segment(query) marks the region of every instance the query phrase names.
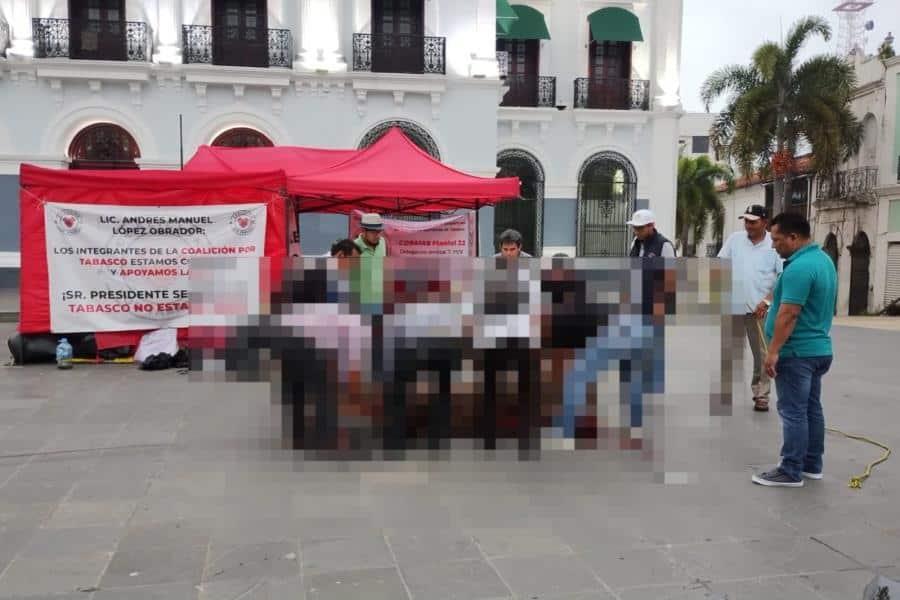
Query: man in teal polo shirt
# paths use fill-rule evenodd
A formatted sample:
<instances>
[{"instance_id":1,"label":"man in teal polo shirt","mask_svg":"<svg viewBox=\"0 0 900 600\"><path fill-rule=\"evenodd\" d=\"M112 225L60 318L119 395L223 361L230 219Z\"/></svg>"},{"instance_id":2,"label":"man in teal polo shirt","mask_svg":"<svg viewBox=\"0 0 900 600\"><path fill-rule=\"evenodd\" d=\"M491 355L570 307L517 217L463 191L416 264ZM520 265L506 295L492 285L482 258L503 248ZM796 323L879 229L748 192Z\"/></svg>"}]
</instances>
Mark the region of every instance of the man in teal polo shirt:
<instances>
[{"instance_id":1,"label":"man in teal polo shirt","mask_svg":"<svg viewBox=\"0 0 900 600\"><path fill-rule=\"evenodd\" d=\"M825 425L821 401L821 380L832 364L832 346L830 334L836 299L837 277L833 262L817 244L811 242L809 221L797 214L783 213L772 221L771 235L773 247L785 261L782 274L774 289L772 306L766 319L765 334L769 341L765 365L766 371L775 381L778 398L777 408L783 424L782 461L775 469L752 477L753 482L767 486L801 487L805 479L822 479Z\"/></svg>"}]
</instances>

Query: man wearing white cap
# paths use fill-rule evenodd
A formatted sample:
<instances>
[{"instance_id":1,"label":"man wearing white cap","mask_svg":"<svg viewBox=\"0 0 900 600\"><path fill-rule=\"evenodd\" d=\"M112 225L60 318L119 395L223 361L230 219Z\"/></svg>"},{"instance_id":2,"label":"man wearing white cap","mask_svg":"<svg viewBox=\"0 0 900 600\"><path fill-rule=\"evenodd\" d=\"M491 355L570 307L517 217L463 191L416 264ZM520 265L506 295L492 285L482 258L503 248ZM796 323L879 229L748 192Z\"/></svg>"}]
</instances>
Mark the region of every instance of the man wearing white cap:
<instances>
[{"instance_id":1,"label":"man wearing white cap","mask_svg":"<svg viewBox=\"0 0 900 600\"><path fill-rule=\"evenodd\" d=\"M631 226L635 236L630 253L630 257L665 257L672 258L676 256L673 243L656 230L654 213L648 209L642 209L636 211L626 224Z\"/></svg>"},{"instance_id":2,"label":"man wearing white cap","mask_svg":"<svg viewBox=\"0 0 900 600\"><path fill-rule=\"evenodd\" d=\"M386 256L386 242L382 236L383 226L383 222L381 216L376 213L367 213L362 216L361 221L361 227L362 231L354 241L361 253L363 257L371 256L380 257Z\"/></svg>"},{"instance_id":3,"label":"man wearing white cap","mask_svg":"<svg viewBox=\"0 0 900 600\"><path fill-rule=\"evenodd\" d=\"M743 222L745 232L736 232L729 236L717 256L721 259L730 259L732 272L732 294L733 300L732 313L742 319L753 357L753 374L751 385L755 411L764 412L768 411L771 384L764 367L765 352L760 323L767 315L776 281L783 270L783 262L773 247L771 236L768 232L768 211L764 205L750 205L739 218Z\"/></svg>"}]
</instances>

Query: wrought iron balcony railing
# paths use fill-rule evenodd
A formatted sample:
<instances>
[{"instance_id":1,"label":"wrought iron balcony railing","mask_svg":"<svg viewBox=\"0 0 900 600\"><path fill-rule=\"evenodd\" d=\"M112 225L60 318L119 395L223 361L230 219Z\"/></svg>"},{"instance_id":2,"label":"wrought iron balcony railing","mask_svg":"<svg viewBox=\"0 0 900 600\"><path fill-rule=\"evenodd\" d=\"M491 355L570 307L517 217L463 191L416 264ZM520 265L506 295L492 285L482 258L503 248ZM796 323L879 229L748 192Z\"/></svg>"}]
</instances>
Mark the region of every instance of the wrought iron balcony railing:
<instances>
[{"instance_id":1,"label":"wrought iron balcony railing","mask_svg":"<svg viewBox=\"0 0 900 600\"><path fill-rule=\"evenodd\" d=\"M500 78L504 78L508 75L509 67L509 52L503 51L496 51L496 57L498 65L498 73Z\"/></svg>"},{"instance_id":2,"label":"wrought iron balcony railing","mask_svg":"<svg viewBox=\"0 0 900 600\"><path fill-rule=\"evenodd\" d=\"M873 198L874 191L878 184L878 167L865 167L836 172L831 177L819 178L816 200L820 202L837 201L870 202Z\"/></svg>"},{"instance_id":3,"label":"wrought iron balcony railing","mask_svg":"<svg viewBox=\"0 0 900 600\"><path fill-rule=\"evenodd\" d=\"M268 44L269 66L289 68L293 67L293 54L292 35L290 30L286 29L268 29Z\"/></svg>"},{"instance_id":4,"label":"wrought iron balcony railing","mask_svg":"<svg viewBox=\"0 0 900 600\"><path fill-rule=\"evenodd\" d=\"M69 19L41 18L32 20L34 48L36 58L63 58L101 60L119 60L143 62L150 61L152 54L152 36L148 23L131 21L126 22L89 20L73 24ZM90 44L82 43L82 38L90 35Z\"/></svg>"},{"instance_id":5,"label":"wrought iron balcony railing","mask_svg":"<svg viewBox=\"0 0 900 600\"><path fill-rule=\"evenodd\" d=\"M556 107L556 77L518 74L506 75L505 80L509 86L509 90L504 97L501 106L518 107Z\"/></svg>"},{"instance_id":6,"label":"wrought iron balcony railing","mask_svg":"<svg viewBox=\"0 0 900 600\"><path fill-rule=\"evenodd\" d=\"M629 110L649 110L649 81L613 78L577 78L574 83L574 108Z\"/></svg>"},{"instance_id":7,"label":"wrought iron balcony railing","mask_svg":"<svg viewBox=\"0 0 900 600\"><path fill-rule=\"evenodd\" d=\"M32 20L34 54L36 58L69 58L69 23L67 19L57 19L46 18Z\"/></svg>"},{"instance_id":8,"label":"wrought iron balcony railing","mask_svg":"<svg viewBox=\"0 0 900 600\"><path fill-rule=\"evenodd\" d=\"M291 68L293 63L293 51L292 32L287 29L268 29L266 53L260 53L259 60L254 59L254 51L259 44L252 44L237 36L225 36L217 40L216 27L205 25L182 25L182 61L187 64L210 64L254 66L263 67L282 67ZM236 54L240 56L244 44L248 52L242 57L250 60L233 61L229 59Z\"/></svg>"},{"instance_id":9,"label":"wrought iron balcony railing","mask_svg":"<svg viewBox=\"0 0 900 600\"><path fill-rule=\"evenodd\" d=\"M10 29L8 24L6 21L0 20L0 56L6 56L6 51L10 44Z\"/></svg>"},{"instance_id":10,"label":"wrought iron balcony railing","mask_svg":"<svg viewBox=\"0 0 900 600\"><path fill-rule=\"evenodd\" d=\"M182 62L186 64L213 64L213 26L182 25Z\"/></svg>"},{"instance_id":11,"label":"wrought iron balcony railing","mask_svg":"<svg viewBox=\"0 0 900 600\"><path fill-rule=\"evenodd\" d=\"M353 71L423 74L446 74L446 39L441 37L400 34L353 34Z\"/></svg>"}]
</instances>

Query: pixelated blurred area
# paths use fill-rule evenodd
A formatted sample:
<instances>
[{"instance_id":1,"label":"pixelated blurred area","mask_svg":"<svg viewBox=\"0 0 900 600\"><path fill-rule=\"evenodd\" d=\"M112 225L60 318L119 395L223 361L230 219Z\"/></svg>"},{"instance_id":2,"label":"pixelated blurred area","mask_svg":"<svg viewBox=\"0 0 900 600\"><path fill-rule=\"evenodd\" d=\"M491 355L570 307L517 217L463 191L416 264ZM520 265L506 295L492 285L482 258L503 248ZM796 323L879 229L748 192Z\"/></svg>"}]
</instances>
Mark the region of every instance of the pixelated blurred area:
<instances>
[{"instance_id":1,"label":"pixelated blurred area","mask_svg":"<svg viewBox=\"0 0 900 600\"><path fill-rule=\"evenodd\" d=\"M275 404L280 405L283 444L311 459L404 459L409 451L424 451L435 457L456 447L487 451L513 449L525 460L547 450L614 449L651 456L654 449L651 420L661 411L658 400L665 392L665 329L679 313L719 324L730 301L730 275L717 260L640 259L439 259L405 258L330 259L326 258L265 259L210 259L197 262L192 272L191 367L203 380L269 382ZM711 389L709 404L712 413L729 403L728 393Z\"/></svg>"}]
</instances>

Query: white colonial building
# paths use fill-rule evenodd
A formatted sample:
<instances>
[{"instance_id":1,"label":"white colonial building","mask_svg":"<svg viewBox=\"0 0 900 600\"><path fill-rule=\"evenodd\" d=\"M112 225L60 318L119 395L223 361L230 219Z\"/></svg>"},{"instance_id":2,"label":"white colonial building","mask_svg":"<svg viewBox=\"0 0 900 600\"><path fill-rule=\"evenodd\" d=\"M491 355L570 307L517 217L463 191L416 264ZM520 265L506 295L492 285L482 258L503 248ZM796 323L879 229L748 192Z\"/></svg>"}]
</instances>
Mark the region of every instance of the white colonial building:
<instances>
[{"instance_id":1,"label":"white colonial building","mask_svg":"<svg viewBox=\"0 0 900 600\"><path fill-rule=\"evenodd\" d=\"M18 171L21 162L59 168L112 168L175 169L201 145L290 145L341 148L365 147L396 123L421 147L451 166L480 176L514 173L524 180L523 198L496 209L482 209L480 239L484 254L491 252L496 232L509 226L521 229L529 250L586 255L621 255L629 237L624 221L632 210L645 205L657 211L661 231L674 227L676 171L681 107L679 92L682 0L0 0L0 92L8 105L0 118L0 256L7 267L18 265L17 201ZM346 217L303 214L300 233L305 252L321 252L331 240L347 234Z\"/></svg>"}]
</instances>

